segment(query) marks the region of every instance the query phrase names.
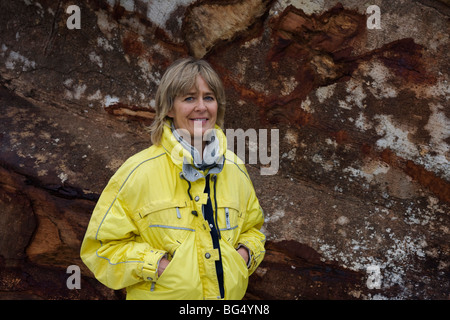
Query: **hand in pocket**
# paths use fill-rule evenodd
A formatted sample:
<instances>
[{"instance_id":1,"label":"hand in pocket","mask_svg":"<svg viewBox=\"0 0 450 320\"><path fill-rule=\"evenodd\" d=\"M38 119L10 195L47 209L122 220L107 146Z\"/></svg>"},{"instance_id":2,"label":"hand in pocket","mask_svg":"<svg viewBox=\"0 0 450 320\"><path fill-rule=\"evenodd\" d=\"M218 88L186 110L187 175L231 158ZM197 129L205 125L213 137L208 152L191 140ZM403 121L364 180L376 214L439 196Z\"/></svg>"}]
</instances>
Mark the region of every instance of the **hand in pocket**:
<instances>
[{"instance_id":1,"label":"hand in pocket","mask_svg":"<svg viewBox=\"0 0 450 320\"><path fill-rule=\"evenodd\" d=\"M163 257L159 262L158 267L158 276L161 276L164 271L170 262L167 258Z\"/></svg>"},{"instance_id":2,"label":"hand in pocket","mask_svg":"<svg viewBox=\"0 0 450 320\"><path fill-rule=\"evenodd\" d=\"M249 259L249 255L248 250L244 247L240 247L237 251L241 256L244 260L246 265L248 264Z\"/></svg>"}]
</instances>

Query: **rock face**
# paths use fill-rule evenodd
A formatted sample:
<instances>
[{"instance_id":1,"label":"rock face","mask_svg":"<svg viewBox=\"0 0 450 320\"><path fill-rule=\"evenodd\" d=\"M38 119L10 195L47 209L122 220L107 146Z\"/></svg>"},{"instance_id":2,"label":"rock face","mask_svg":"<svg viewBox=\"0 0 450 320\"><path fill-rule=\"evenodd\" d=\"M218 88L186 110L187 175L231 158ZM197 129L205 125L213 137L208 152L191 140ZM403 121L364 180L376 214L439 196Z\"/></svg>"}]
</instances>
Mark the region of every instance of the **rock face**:
<instances>
[{"instance_id":1,"label":"rock face","mask_svg":"<svg viewBox=\"0 0 450 320\"><path fill-rule=\"evenodd\" d=\"M245 160L267 220L263 228L268 240L266 258L250 280L247 299L449 299L450 111L449 107L450 33L448 1L424 0L376 1L379 15L358 1L299 0L203 1L183 0L171 1L115 0L79 1L80 29L69 29L67 21L74 13L65 11L74 1L25 0L0 2L0 256L0 297L8 299L122 299L124 292L107 289L94 279L79 258L79 250L92 210L107 181L127 157L151 145L146 127L153 120L154 95L162 73L175 59L189 55L208 60L221 75L227 91L226 129L242 129L247 136ZM72 264L81 267L81 289L67 289L68 270ZM264 134L267 129L272 164L262 158ZM259 150L257 161L250 161L250 153ZM272 175L261 174L270 164ZM255 128L258 141L251 138Z\"/></svg>"}]
</instances>

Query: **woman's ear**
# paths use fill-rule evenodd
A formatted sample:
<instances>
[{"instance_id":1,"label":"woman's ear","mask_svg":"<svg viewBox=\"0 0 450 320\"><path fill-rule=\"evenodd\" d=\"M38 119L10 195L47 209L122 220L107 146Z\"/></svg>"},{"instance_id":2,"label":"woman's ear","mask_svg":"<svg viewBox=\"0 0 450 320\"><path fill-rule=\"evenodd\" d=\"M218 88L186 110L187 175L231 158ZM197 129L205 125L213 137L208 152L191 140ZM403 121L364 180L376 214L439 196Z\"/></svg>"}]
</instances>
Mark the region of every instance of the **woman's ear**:
<instances>
[{"instance_id":1,"label":"woman's ear","mask_svg":"<svg viewBox=\"0 0 450 320\"><path fill-rule=\"evenodd\" d=\"M169 110L167 114L168 117L173 118L174 118L174 115L173 108Z\"/></svg>"}]
</instances>

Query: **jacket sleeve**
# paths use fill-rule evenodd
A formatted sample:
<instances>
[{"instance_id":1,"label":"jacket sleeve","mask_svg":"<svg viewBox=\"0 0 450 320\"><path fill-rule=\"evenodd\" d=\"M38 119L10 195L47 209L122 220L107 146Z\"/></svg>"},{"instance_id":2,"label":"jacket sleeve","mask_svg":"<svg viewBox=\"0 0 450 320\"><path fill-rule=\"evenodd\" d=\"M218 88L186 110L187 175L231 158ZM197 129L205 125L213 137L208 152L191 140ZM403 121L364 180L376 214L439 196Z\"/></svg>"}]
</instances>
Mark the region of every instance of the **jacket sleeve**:
<instances>
[{"instance_id":1,"label":"jacket sleeve","mask_svg":"<svg viewBox=\"0 0 450 320\"><path fill-rule=\"evenodd\" d=\"M121 192L124 184L120 185L115 181L113 176L101 195L94 210L83 241L80 254L83 261L99 281L108 287L117 290L142 281L156 281L158 277L158 263L167 252L153 248L141 240L138 229L131 218Z\"/></svg>"},{"instance_id":2,"label":"jacket sleeve","mask_svg":"<svg viewBox=\"0 0 450 320\"><path fill-rule=\"evenodd\" d=\"M264 234L260 230L264 222L264 216L263 211L256 196L252 183L250 182L251 192L247 203L245 219L238 241L238 243L246 247L250 252L250 260L248 264L249 268L249 275L251 275L257 268L264 258L265 253L265 249L264 247L266 239Z\"/></svg>"}]
</instances>

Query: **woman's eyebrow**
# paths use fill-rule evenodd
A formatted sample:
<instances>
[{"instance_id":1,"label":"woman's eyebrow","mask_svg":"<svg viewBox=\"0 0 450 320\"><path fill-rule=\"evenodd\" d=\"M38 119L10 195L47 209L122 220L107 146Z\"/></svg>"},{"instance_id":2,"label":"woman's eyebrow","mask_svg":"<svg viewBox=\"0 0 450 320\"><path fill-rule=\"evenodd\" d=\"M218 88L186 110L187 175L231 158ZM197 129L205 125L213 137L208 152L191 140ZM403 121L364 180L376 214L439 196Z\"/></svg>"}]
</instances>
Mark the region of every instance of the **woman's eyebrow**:
<instances>
[{"instance_id":1,"label":"woman's eyebrow","mask_svg":"<svg viewBox=\"0 0 450 320\"><path fill-rule=\"evenodd\" d=\"M181 95L184 96L190 96L198 94L198 91L189 91L183 94ZM207 91L202 94L206 95L214 95L214 92L212 91Z\"/></svg>"},{"instance_id":2,"label":"woman's eyebrow","mask_svg":"<svg viewBox=\"0 0 450 320\"><path fill-rule=\"evenodd\" d=\"M197 91L188 91L183 93L179 96L189 96L197 94Z\"/></svg>"}]
</instances>

